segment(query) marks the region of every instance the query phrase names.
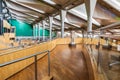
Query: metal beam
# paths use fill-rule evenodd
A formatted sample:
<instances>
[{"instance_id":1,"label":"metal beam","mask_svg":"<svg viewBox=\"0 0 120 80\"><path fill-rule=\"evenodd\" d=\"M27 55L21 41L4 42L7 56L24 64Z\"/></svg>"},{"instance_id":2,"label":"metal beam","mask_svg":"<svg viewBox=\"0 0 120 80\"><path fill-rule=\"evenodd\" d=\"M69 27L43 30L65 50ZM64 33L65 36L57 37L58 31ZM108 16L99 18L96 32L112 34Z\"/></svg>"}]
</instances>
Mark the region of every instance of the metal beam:
<instances>
[{"instance_id":1,"label":"metal beam","mask_svg":"<svg viewBox=\"0 0 120 80\"><path fill-rule=\"evenodd\" d=\"M4 1L6 0L3 0L4 6L5 4L4 8L8 9L7 10L7 12L11 17L11 14L9 10L9 9L6 8L7 6L6 2Z\"/></svg>"},{"instance_id":2,"label":"metal beam","mask_svg":"<svg viewBox=\"0 0 120 80\"><path fill-rule=\"evenodd\" d=\"M10 3L16 4L23 7L33 11L37 13L41 14L45 16L48 16L48 14L44 13L42 13L34 8L23 4L22 3L11 0L5 0L8 2L12 2Z\"/></svg>"}]
</instances>

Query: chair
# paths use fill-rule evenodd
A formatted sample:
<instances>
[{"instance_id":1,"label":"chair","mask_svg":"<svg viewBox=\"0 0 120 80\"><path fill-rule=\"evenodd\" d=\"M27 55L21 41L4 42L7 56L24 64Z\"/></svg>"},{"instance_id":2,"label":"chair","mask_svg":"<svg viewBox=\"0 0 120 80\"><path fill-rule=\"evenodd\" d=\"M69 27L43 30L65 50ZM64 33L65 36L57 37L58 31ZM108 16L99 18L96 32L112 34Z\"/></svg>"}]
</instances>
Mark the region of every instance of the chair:
<instances>
[{"instance_id":1,"label":"chair","mask_svg":"<svg viewBox=\"0 0 120 80\"><path fill-rule=\"evenodd\" d=\"M112 67L112 66L120 64L120 54L119 56L113 55L111 55L111 62L109 62L109 69L113 68Z\"/></svg>"}]
</instances>

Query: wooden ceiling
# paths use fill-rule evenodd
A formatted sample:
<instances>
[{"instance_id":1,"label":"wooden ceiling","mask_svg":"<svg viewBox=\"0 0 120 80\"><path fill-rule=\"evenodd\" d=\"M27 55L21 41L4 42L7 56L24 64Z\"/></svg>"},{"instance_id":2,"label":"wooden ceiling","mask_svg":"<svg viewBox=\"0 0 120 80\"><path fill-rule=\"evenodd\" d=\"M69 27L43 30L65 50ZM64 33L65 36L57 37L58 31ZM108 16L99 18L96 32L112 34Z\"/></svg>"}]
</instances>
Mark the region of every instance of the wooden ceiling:
<instances>
[{"instance_id":1,"label":"wooden ceiling","mask_svg":"<svg viewBox=\"0 0 120 80\"><path fill-rule=\"evenodd\" d=\"M69 30L73 29L74 30L87 29L87 19L83 17L86 16L86 10L82 10L84 9L84 5L84 0L49 0L47 1L51 1L54 3L50 3L46 2L47 0L3 0L5 1L7 5L7 9L9 9L9 11L13 18L28 22L30 24L35 24L43 20L48 18L48 16L53 16L54 18L54 22L59 23L59 26L58 24L54 24L54 26L58 26L59 27L54 27L54 29L59 30L58 28L60 28L60 19L56 20L55 16L59 15L61 9L64 9L68 11L67 14L66 18L68 21L69 22L65 22L65 27L67 27L66 30L68 29ZM119 11L109 4L107 3L103 0L98 0L95 9L93 17L93 28L94 30L101 27L114 23L120 21L117 19L115 19L120 17L120 11ZM77 8L78 15L73 12L72 11L76 9ZM83 5L83 6L79 6L82 5ZM79 15L80 14L82 15ZM101 25L98 25L99 24Z\"/></svg>"}]
</instances>

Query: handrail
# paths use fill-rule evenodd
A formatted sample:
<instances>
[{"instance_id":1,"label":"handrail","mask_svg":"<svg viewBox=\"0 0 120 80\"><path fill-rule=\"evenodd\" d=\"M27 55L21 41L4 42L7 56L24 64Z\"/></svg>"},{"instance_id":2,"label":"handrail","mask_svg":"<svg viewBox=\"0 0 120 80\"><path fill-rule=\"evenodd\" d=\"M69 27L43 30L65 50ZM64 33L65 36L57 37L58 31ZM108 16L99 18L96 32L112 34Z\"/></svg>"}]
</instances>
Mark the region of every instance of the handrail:
<instances>
[{"instance_id":1,"label":"handrail","mask_svg":"<svg viewBox=\"0 0 120 80\"><path fill-rule=\"evenodd\" d=\"M6 48L4 48L0 49L0 51L11 49L23 46L21 45L12 47ZM48 40L46 41L41 41L38 43L48 42L52 40ZM57 37L53 38L55 39L51 39L53 40L57 39Z\"/></svg>"},{"instance_id":2,"label":"handrail","mask_svg":"<svg viewBox=\"0 0 120 80\"><path fill-rule=\"evenodd\" d=\"M25 56L25 57L14 60L0 64L0 67L3 67L14 63L28 59L34 57L35 69L35 80L39 80L37 78L37 55L39 55L47 52L48 54L48 76L50 76L50 51L49 50L45 50L47 51L40 52L27 56Z\"/></svg>"},{"instance_id":3,"label":"handrail","mask_svg":"<svg viewBox=\"0 0 120 80\"><path fill-rule=\"evenodd\" d=\"M13 46L15 47L4 48L0 49L0 51L11 49L19 47L22 47L20 46Z\"/></svg>"}]
</instances>

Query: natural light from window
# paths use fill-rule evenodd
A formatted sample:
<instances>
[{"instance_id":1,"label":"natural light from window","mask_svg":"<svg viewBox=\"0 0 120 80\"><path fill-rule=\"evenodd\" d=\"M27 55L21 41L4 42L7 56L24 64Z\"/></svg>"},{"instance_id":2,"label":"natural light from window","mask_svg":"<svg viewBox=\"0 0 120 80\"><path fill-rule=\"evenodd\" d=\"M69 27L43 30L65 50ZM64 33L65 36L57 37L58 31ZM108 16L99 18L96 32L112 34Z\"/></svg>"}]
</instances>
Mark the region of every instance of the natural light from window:
<instances>
[{"instance_id":1,"label":"natural light from window","mask_svg":"<svg viewBox=\"0 0 120 80\"><path fill-rule=\"evenodd\" d=\"M51 0L42 0L50 4L55 5L56 3Z\"/></svg>"},{"instance_id":2,"label":"natural light from window","mask_svg":"<svg viewBox=\"0 0 120 80\"><path fill-rule=\"evenodd\" d=\"M119 11L120 11L120 0L104 0L105 2L109 4L113 7Z\"/></svg>"}]
</instances>

